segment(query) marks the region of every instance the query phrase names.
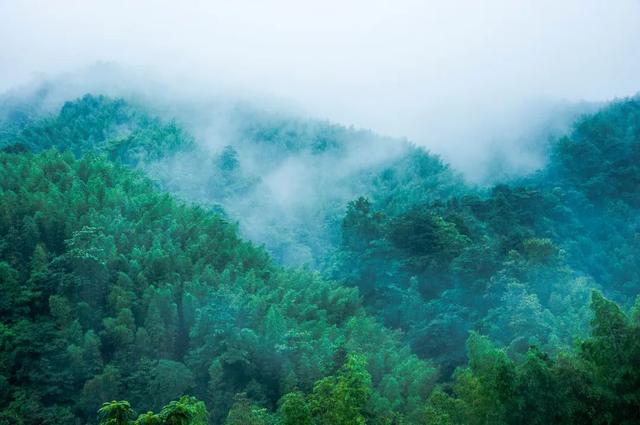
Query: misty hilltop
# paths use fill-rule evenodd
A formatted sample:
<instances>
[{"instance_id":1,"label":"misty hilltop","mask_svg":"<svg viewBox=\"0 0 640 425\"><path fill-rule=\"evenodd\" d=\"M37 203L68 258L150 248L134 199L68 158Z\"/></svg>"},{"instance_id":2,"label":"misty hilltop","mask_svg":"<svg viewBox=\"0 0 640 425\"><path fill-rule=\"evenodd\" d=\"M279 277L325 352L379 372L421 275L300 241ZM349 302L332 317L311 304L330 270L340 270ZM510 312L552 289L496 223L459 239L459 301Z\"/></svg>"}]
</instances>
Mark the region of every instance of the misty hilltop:
<instances>
[{"instance_id":1,"label":"misty hilltop","mask_svg":"<svg viewBox=\"0 0 640 425\"><path fill-rule=\"evenodd\" d=\"M317 264L339 240L339 220L347 202L364 194L385 208L395 208L394 203L402 202L393 192L400 185L417 200L425 202L449 196L463 186L462 179L437 158L406 141L377 136L371 132L259 110L246 105L237 105L223 110L201 111L196 123L193 116L181 126L174 119L162 120L148 111L153 108L103 96L87 95L65 103L58 112L41 114L31 104L6 108L2 136L3 144L19 143L32 150L38 151L49 148L68 149L79 155L88 152L102 153L111 159L142 170L164 188L185 200L216 209L221 207L231 220L239 222L242 234L257 243L266 245L271 254L286 264Z\"/></svg>"}]
</instances>

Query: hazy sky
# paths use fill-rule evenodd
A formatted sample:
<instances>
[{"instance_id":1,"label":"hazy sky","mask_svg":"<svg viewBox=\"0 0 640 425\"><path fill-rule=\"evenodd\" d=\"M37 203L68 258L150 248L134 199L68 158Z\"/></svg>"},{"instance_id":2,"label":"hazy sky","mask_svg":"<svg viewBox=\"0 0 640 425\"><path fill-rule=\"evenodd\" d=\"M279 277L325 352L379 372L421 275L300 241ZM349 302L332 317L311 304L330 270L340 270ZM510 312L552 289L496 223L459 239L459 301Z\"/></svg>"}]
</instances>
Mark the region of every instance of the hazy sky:
<instances>
[{"instance_id":1,"label":"hazy sky","mask_svg":"<svg viewBox=\"0 0 640 425\"><path fill-rule=\"evenodd\" d=\"M474 1L436 0L411 1L341 0L303 1L245 0L223 1L20 1L0 0L0 91L42 76L80 69L99 61L112 61L177 85L249 90L293 102L317 117L370 128L393 136L405 136L442 154L448 159L459 157L461 164L471 164L490 140L517 133L526 105L558 100L604 100L633 94L640 90L640 0L510 0Z\"/></svg>"}]
</instances>

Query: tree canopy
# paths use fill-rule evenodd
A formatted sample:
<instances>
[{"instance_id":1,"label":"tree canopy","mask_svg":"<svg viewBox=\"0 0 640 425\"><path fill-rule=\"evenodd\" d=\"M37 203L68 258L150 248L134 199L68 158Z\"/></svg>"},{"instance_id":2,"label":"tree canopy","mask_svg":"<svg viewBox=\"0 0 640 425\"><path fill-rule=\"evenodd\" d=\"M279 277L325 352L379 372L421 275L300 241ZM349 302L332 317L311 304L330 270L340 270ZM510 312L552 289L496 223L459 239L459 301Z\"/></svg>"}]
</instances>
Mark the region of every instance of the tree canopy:
<instances>
[{"instance_id":1,"label":"tree canopy","mask_svg":"<svg viewBox=\"0 0 640 425\"><path fill-rule=\"evenodd\" d=\"M469 186L437 157L404 141L389 140L366 131L239 108L230 117L228 138L214 147L194 137L180 121L153 116L141 103L88 94L48 115L2 112L0 127L0 424L198 425L203 424L313 425L486 424L634 424L640 422L640 285L639 202L640 98L616 101L577 121L570 132L550 142L548 163L536 173L483 187Z\"/></svg>"}]
</instances>

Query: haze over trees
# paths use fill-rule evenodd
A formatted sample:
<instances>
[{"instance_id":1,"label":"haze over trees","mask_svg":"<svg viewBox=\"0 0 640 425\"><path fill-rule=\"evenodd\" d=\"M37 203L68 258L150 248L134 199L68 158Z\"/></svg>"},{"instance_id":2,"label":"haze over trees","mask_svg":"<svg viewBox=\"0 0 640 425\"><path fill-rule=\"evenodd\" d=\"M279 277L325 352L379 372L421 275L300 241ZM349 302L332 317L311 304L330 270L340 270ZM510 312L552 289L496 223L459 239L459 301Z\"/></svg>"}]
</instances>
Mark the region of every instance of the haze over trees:
<instances>
[{"instance_id":1,"label":"haze over trees","mask_svg":"<svg viewBox=\"0 0 640 425\"><path fill-rule=\"evenodd\" d=\"M484 187L471 186L438 158L406 141L384 138L369 132L242 107L225 112L225 139L213 145L197 137L188 124L159 113L141 101L90 94L66 102L53 113L42 113L37 100L3 106L0 123L0 318L0 424L316 424L632 424L640 422L640 246L638 242L640 195L640 98L619 100L577 120L570 131L549 142L547 164L535 173Z\"/></svg>"}]
</instances>

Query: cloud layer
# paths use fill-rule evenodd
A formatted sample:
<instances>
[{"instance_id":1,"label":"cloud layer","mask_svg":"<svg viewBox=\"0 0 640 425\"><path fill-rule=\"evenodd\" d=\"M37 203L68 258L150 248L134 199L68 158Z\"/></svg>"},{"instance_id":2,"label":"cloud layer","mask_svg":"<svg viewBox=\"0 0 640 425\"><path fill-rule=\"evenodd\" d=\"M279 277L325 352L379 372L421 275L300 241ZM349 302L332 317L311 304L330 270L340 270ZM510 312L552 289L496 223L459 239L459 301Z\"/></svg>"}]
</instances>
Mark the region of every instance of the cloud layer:
<instances>
[{"instance_id":1,"label":"cloud layer","mask_svg":"<svg viewBox=\"0 0 640 425\"><path fill-rule=\"evenodd\" d=\"M56 2L26 0L21 2L0 1L0 90L27 83L35 77L73 71L100 62L114 62L177 87L198 92L223 89L289 101L313 116L372 129L393 136L405 136L439 154L472 176L474 166L490 157L495 150L508 153L512 142L548 123L547 105L563 101L598 101L635 94L640 88L640 2L636 0L598 1L594 0L384 1L369 0L306 2L287 0L252 0L195 2L135 1L84 2L63 0Z\"/></svg>"}]
</instances>

